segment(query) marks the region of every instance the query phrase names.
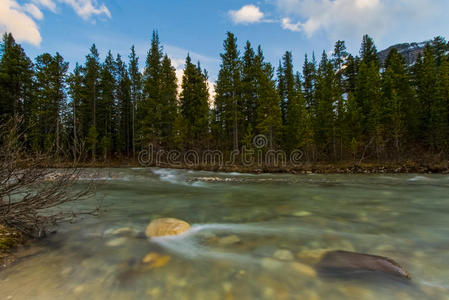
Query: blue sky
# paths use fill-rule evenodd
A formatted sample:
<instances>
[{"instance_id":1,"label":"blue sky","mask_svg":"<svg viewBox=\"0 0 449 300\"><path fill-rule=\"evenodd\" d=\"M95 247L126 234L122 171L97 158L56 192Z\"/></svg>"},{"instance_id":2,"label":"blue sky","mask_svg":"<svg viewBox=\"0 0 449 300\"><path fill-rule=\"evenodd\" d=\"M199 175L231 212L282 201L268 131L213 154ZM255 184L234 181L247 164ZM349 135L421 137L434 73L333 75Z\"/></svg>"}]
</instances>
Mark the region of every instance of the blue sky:
<instances>
[{"instance_id":1,"label":"blue sky","mask_svg":"<svg viewBox=\"0 0 449 300\"><path fill-rule=\"evenodd\" d=\"M164 48L178 69L182 68L187 51L207 69L213 82L216 78L219 66L219 57L226 31L232 31L237 35L241 48L247 39L255 46L261 43L267 60L277 65L280 57L287 50L292 51L295 59L296 68L300 68L305 53L316 52L318 57L323 50L330 51L337 39L345 39L350 52L357 53L362 35L367 33L374 37L377 45L381 49L398 42L424 41L438 35L449 36L449 1L445 0L272 0L258 1L236 0L213 1L209 0L169 0L165 1L145 0L0 0L0 32L11 31L32 58L44 52L54 53L58 50L73 66L75 62L83 62L91 44L96 43L103 58L108 49L127 57L131 45L135 44L142 63L149 45L152 29L158 29Z\"/></svg>"}]
</instances>

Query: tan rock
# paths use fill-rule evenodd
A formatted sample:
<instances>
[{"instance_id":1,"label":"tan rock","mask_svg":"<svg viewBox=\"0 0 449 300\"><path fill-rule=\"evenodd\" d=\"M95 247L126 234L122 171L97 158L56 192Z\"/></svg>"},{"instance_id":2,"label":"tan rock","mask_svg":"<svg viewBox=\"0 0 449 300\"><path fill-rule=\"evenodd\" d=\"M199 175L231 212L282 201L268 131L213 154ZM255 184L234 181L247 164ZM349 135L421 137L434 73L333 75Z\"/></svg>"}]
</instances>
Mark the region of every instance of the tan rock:
<instances>
[{"instance_id":1,"label":"tan rock","mask_svg":"<svg viewBox=\"0 0 449 300\"><path fill-rule=\"evenodd\" d=\"M166 265L171 259L171 257L166 255L162 255L158 253L149 253L142 259L142 263L146 265L149 269L153 269L162 267Z\"/></svg>"},{"instance_id":2,"label":"tan rock","mask_svg":"<svg viewBox=\"0 0 449 300\"><path fill-rule=\"evenodd\" d=\"M169 236L179 235L187 232L190 228L190 224L184 221L178 219L170 218L163 218L161 219L157 219L151 222L146 229L145 233L148 238L154 237Z\"/></svg>"},{"instance_id":3,"label":"tan rock","mask_svg":"<svg viewBox=\"0 0 449 300\"><path fill-rule=\"evenodd\" d=\"M316 278L317 276L315 269L307 265L298 262L294 262L290 264L290 265L294 270L308 277L312 278Z\"/></svg>"}]
</instances>

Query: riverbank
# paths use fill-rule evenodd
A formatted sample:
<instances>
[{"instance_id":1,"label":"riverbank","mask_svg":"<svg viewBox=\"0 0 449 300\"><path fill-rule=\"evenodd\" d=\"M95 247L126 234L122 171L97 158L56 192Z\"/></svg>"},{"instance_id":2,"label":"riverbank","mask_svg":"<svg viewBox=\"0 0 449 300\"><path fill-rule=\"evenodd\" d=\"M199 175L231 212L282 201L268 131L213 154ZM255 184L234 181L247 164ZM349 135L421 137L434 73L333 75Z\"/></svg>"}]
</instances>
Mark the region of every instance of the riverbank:
<instances>
[{"instance_id":1,"label":"riverbank","mask_svg":"<svg viewBox=\"0 0 449 300\"><path fill-rule=\"evenodd\" d=\"M140 165L137 161L129 160L112 160L107 162L102 161L80 163L75 166L82 168L124 168L147 167L156 167L178 169L187 169L199 171L229 172L250 173L260 174L265 173L313 174L382 174L386 173L407 174L413 173L424 174L449 174L449 161L414 161L390 162L377 162L355 163L351 161L330 163L330 162L305 163L300 165L285 165L281 166L265 165L254 165L250 166L234 165L220 165L220 166L209 164L189 165L185 164L173 165L164 164L145 166ZM73 167L73 163L60 162L58 163L50 163L47 167L56 168L68 168Z\"/></svg>"},{"instance_id":2,"label":"riverbank","mask_svg":"<svg viewBox=\"0 0 449 300\"><path fill-rule=\"evenodd\" d=\"M8 266L13 263L16 259L14 252L18 246L22 245L25 241L24 236L17 231L13 229L0 225L0 270Z\"/></svg>"}]
</instances>

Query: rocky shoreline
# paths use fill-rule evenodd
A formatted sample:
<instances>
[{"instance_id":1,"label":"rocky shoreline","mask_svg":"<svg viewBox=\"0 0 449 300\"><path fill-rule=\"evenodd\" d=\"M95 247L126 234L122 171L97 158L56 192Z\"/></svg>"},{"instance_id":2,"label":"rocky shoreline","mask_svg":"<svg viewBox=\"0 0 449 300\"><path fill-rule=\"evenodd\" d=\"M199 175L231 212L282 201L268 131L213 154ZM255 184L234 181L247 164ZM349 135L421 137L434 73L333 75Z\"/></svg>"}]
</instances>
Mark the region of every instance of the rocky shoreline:
<instances>
[{"instance_id":1,"label":"rocky shoreline","mask_svg":"<svg viewBox=\"0 0 449 300\"><path fill-rule=\"evenodd\" d=\"M328 162L306 163L299 165L271 166L256 166L228 165L218 166L207 164L201 164L196 166L184 165L178 165L174 166L166 165L153 165L144 167L153 167L179 169L186 169L200 171L225 172L254 173L252 174L274 173L297 174L393 174L449 174L449 161L426 162L422 161L384 162L369 162L365 163L343 162L332 163ZM81 168L125 168L142 167L138 162L132 161L110 161L106 162L82 163L75 166ZM51 168L73 168L73 164L68 162L66 163L62 162L57 164L51 163L45 166Z\"/></svg>"}]
</instances>

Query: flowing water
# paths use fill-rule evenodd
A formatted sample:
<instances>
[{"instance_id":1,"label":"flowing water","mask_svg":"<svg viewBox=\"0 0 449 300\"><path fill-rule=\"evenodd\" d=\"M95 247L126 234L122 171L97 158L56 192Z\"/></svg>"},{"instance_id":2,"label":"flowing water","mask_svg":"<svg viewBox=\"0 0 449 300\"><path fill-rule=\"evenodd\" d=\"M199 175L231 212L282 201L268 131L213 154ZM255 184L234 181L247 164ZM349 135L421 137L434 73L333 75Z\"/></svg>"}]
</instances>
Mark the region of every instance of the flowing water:
<instances>
[{"instance_id":1,"label":"flowing water","mask_svg":"<svg viewBox=\"0 0 449 300\"><path fill-rule=\"evenodd\" d=\"M76 205L78 209L94 208L100 201L104 212L98 217L85 217L77 223L61 225L57 233L42 241L34 243L27 251L31 254L0 273L0 299L234 299L449 299L449 177L445 175L273 175L232 174L161 169L112 169L99 171L87 170L99 183L96 198ZM348 277L324 276L313 268L323 251L337 249L386 256L396 260L412 275L412 281L386 276L369 277L359 276ZM162 217L181 218L193 225L190 231L178 237L146 239L143 233L151 220ZM88 184L81 180L79 185Z\"/></svg>"}]
</instances>

